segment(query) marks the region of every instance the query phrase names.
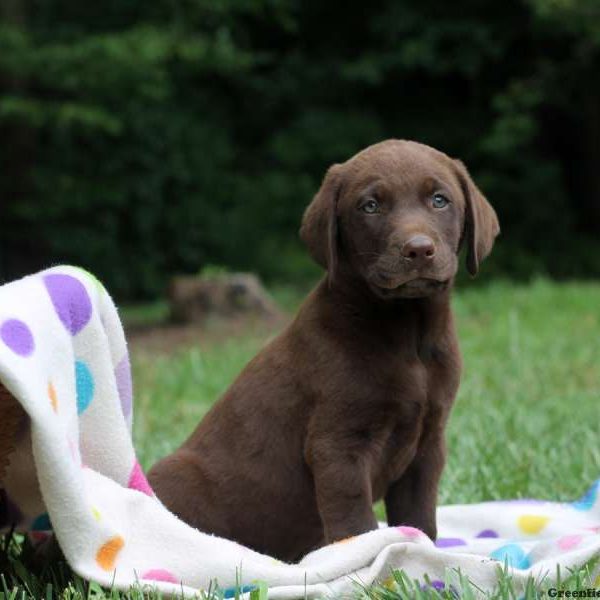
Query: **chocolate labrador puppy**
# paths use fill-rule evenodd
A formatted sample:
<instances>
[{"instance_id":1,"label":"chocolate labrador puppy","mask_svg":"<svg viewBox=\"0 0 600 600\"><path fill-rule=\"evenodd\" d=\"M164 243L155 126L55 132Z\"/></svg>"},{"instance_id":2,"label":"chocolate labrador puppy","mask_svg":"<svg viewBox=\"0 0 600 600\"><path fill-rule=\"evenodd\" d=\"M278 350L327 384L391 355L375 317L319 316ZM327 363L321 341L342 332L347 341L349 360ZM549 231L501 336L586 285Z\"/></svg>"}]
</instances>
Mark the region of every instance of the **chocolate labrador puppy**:
<instances>
[{"instance_id":1,"label":"chocolate labrador puppy","mask_svg":"<svg viewBox=\"0 0 600 600\"><path fill-rule=\"evenodd\" d=\"M307 298L294 321L253 359L179 450L154 465L148 476L159 499L185 522L203 531L228 538L290 562L319 546L372 530L378 527L372 504L383 497L389 524L417 526L433 539L436 535L436 495L445 455L444 430L459 382L461 362L449 299L462 244L466 246L467 269L474 276L500 230L496 214L471 179L463 164L432 148L412 141L390 140L371 146L342 164L332 166L304 216L299 234L313 257L328 273Z\"/></svg>"}]
</instances>

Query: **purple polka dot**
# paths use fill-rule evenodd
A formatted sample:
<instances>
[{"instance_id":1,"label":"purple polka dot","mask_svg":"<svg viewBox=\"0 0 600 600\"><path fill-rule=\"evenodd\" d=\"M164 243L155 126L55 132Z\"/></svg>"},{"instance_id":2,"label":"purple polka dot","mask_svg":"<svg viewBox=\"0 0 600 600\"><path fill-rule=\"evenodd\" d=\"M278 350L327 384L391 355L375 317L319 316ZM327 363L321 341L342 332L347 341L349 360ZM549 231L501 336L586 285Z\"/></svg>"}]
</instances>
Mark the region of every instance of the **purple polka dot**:
<instances>
[{"instance_id":1,"label":"purple polka dot","mask_svg":"<svg viewBox=\"0 0 600 600\"><path fill-rule=\"evenodd\" d=\"M126 418L130 416L132 411L132 383L129 357L127 353L117 366L115 370L116 381L122 409L123 413Z\"/></svg>"},{"instance_id":2,"label":"purple polka dot","mask_svg":"<svg viewBox=\"0 0 600 600\"><path fill-rule=\"evenodd\" d=\"M443 597L450 597L456 599L460 598L460 595L454 586L451 585L447 588L444 582L440 580L433 580L426 584L422 585L421 588L424 591L430 590L432 589L436 591Z\"/></svg>"},{"instance_id":3,"label":"purple polka dot","mask_svg":"<svg viewBox=\"0 0 600 600\"><path fill-rule=\"evenodd\" d=\"M489 529L485 529L487 530L483 530L476 535L477 538L498 538L499 536L497 532L493 530Z\"/></svg>"},{"instance_id":4,"label":"purple polka dot","mask_svg":"<svg viewBox=\"0 0 600 600\"><path fill-rule=\"evenodd\" d=\"M49 294L58 317L66 328L73 336L83 329L90 319L92 312L92 306L91 301L84 285L77 279L73 276L61 274L51 274L44 277L44 283Z\"/></svg>"},{"instance_id":5,"label":"purple polka dot","mask_svg":"<svg viewBox=\"0 0 600 600\"><path fill-rule=\"evenodd\" d=\"M439 548L445 548L459 546L463 546L467 544L463 539L457 538L442 538L444 537L436 539L435 546Z\"/></svg>"},{"instance_id":6,"label":"purple polka dot","mask_svg":"<svg viewBox=\"0 0 600 600\"><path fill-rule=\"evenodd\" d=\"M21 356L29 356L34 352L35 345L33 336L28 326L22 321L15 319L11 319L4 322L0 328L0 338L12 351Z\"/></svg>"}]
</instances>

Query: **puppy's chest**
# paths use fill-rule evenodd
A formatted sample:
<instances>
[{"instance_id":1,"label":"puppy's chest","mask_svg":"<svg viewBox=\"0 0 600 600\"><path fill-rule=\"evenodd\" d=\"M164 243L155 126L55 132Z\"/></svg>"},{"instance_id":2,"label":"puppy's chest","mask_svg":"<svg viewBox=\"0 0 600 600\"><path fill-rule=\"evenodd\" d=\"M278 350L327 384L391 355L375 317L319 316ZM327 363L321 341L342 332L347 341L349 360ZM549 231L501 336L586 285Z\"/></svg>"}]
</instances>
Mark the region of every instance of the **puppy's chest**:
<instances>
[{"instance_id":1,"label":"puppy's chest","mask_svg":"<svg viewBox=\"0 0 600 600\"><path fill-rule=\"evenodd\" d=\"M380 431L381 436L373 454L372 474L374 495L378 496L385 491L389 482L398 478L411 462L421 442L429 431L440 426L445 420L453 402L457 390L460 367L452 361L433 360L425 360L415 357L409 360L399 360L395 366L395 371L385 374L387 397L381 397L385 425Z\"/></svg>"},{"instance_id":2,"label":"puppy's chest","mask_svg":"<svg viewBox=\"0 0 600 600\"><path fill-rule=\"evenodd\" d=\"M460 376L460 362L453 352L441 350L438 346L431 346L421 352L413 351L398 355L388 362L388 366L381 371L381 377L387 389L391 399L397 407L397 419L401 423L411 416L413 411L410 407L416 404L421 408L423 413L451 401L457 389Z\"/></svg>"}]
</instances>

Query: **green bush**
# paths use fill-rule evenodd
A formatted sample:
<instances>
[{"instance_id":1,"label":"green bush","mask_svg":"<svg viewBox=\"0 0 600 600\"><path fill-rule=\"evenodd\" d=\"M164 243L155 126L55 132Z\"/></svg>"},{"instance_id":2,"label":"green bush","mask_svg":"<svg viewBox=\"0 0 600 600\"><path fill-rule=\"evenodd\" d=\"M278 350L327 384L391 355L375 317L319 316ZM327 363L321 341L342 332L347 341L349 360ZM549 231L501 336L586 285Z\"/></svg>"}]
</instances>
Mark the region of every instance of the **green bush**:
<instances>
[{"instance_id":1,"label":"green bush","mask_svg":"<svg viewBox=\"0 0 600 600\"><path fill-rule=\"evenodd\" d=\"M205 264L226 264L232 269L252 269L271 279L297 281L312 278L317 271L299 245L297 234L301 214L329 164L347 158L363 146L387 137L416 138L462 158L499 212L504 232L487 273L527 278L538 271L556 277L600 275L600 188L598 177L600 126L600 13L596 0L456 0L383 0L350 10L348 3L286 0L190 0L184 3L101 0L89 4L67 0L6 0L0 32L0 123L1 197L0 277L6 279L63 260L94 270L120 298L152 297L161 293L171 273L199 271Z\"/></svg>"}]
</instances>

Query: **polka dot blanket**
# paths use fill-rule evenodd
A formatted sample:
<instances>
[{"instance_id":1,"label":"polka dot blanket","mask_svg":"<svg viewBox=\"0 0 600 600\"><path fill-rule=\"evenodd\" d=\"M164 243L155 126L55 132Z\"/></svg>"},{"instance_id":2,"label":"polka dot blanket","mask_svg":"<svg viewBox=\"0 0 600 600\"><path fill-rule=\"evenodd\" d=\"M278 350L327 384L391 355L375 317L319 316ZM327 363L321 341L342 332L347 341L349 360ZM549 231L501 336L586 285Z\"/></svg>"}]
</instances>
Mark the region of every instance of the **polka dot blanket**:
<instances>
[{"instance_id":1,"label":"polka dot blanket","mask_svg":"<svg viewBox=\"0 0 600 600\"><path fill-rule=\"evenodd\" d=\"M599 481L579 500L565 504L523 499L439 508L439 538L435 543L412 527L387 527L319 549L292 566L234 543L190 528L167 511L155 497L138 462L131 440L132 386L125 336L115 307L105 288L89 273L74 267L57 267L0 287L0 380L30 415L30 426L21 434L4 483L1 530L14 524L39 539L53 531L72 569L84 578L125 590L134 584L155 586L163 592L192 597L217 582L228 598L239 581L246 595L257 582L266 582L270 599L348 595L355 585L387 580L393 568L402 568L409 577L440 588L442 580L459 588L458 570L482 590L493 590L501 568L511 569L517 589L531 576L551 582L559 564L565 573L600 553L600 514Z\"/></svg>"}]
</instances>

